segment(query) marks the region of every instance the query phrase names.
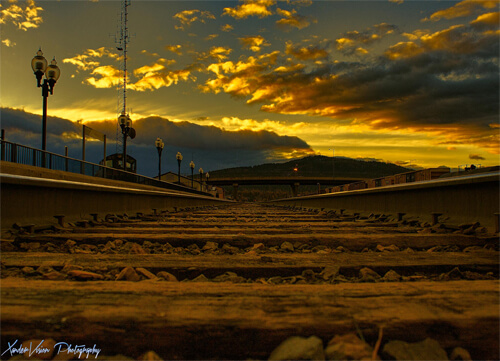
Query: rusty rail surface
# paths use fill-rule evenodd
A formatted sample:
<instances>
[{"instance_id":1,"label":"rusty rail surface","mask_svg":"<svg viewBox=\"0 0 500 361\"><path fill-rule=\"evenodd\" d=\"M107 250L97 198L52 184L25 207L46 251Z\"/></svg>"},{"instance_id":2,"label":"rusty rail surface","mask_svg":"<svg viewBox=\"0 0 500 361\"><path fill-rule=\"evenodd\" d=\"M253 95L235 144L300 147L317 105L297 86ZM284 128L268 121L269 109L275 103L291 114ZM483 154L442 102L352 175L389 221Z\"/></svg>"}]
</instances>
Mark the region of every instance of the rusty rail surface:
<instances>
[{"instance_id":1,"label":"rusty rail surface","mask_svg":"<svg viewBox=\"0 0 500 361\"><path fill-rule=\"evenodd\" d=\"M374 188L342 192L276 200L263 203L281 206L288 206L296 208L335 210L339 212L348 211L354 213L371 213L414 216L426 221L435 223L438 219L445 220L449 223L462 223L470 221L478 222L495 232L499 232L500 194L500 172L490 173L450 178Z\"/></svg>"}]
</instances>

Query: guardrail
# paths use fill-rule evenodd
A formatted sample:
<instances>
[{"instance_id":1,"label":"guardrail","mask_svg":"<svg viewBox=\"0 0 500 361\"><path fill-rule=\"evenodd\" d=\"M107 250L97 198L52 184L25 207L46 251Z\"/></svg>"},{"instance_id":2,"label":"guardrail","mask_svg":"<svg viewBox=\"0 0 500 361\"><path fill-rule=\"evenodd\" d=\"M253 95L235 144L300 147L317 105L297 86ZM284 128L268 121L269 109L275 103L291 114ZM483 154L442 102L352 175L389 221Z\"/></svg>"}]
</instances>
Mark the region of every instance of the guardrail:
<instances>
[{"instance_id":1,"label":"guardrail","mask_svg":"<svg viewBox=\"0 0 500 361\"><path fill-rule=\"evenodd\" d=\"M146 185L172 190L180 191L203 195L212 195L192 188L159 180L113 168L68 157L15 143L10 142L0 139L0 159L4 161L62 171L101 178L123 181L137 184Z\"/></svg>"}]
</instances>

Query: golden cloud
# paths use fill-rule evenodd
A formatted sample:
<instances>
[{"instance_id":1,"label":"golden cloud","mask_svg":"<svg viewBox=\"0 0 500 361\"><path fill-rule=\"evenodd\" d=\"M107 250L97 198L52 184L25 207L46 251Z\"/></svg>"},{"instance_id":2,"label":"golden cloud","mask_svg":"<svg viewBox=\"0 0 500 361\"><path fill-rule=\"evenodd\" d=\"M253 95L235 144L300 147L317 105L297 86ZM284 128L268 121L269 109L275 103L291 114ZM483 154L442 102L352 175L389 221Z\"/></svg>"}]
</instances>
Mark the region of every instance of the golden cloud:
<instances>
[{"instance_id":1,"label":"golden cloud","mask_svg":"<svg viewBox=\"0 0 500 361\"><path fill-rule=\"evenodd\" d=\"M13 47L17 44L16 43L11 41L12 40L6 39L4 39L0 42L4 45L8 47Z\"/></svg>"},{"instance_id":2,"label":"golden cloud","mask_svg":"<svg viewBox=\"0 0 500 361\"><path fill-rule=\"evenodd\" d=\"M78 69L83 70L91 70L96 68L100 66L100 62L97 61L93 58L101 58L105 56L109 58L116 59L120 56L119 55L111 52L111 51L104 47L96 49L87 49L83 54L74 56L73 58L67 58L63 59L63 63L67 63L75 65Z\"/></svg>"},{"instance_id":3,"label":"golden cloud","mask_svg":"<svg viewBox=\"0 0 500 361\"><path fill-rule=\"evenodd\" d=\"M211 34L209 35L203 40L208 41L209 41L214 39L218 37L220 35L216 34Z\"/></svg>"},{"instance_id":4,"label":"golden cloud","mask_svg":"<svg viewBox=\"0 0 500 361\"><path fill-rule=\"evenodd\" d=\"M418 29L411 33L403 33L402 35L409 39L409 40L414 41L420 39L421 37L430 33L430 30L422 30Z\"/></svg>"},{"instance_id":5,"label":"golden cloud","mask_svg":"<svg viewBox=\"0 0 500 361\"><path fill-rule=\"evenodd\" d=\"M164 72L152 71L145 73L143 77L135 83L128 85L131 90L139 91L154 90L158 89L162 87L168 87L181 81L196 80L196 78L191 75L191 71L187 69L183 69L181 70Z\"/></svg>"},{"instance_id":6,"label":"golden cloud","mask_svg":"<svg viewBox=\"0 0 500 361\"><path fill-rule=\"evenodd\" d=\"M491 77L494 68L482 67L475 73L469 74L476 64L474 58L468 55L483 51L482 55L487 63L487 56L495 56L495 50L492 36L470 33L470 29L464 26L455 26L430 34L422 31L420 41L398 43L387 50L385 54L388 60L374 66L358 63L349 65L341 62L330 64L318 63L318 69L311 69L303 64L281 63L280 52L274 54L274 58L268 56L242 58L237 62L228 61L208 65L207 70L215 75L199 88L204 92L225 92L234 96L247 98L247 104L262 103L260 110L274 113L321 116L348 120L351 126L362 125L378 131L395 130L433 134L447 144L459 144L479 146L491 152L498 152L499 139L490 126L486 129L475 119L491 120L495 109L494 103L488 103L498 92L498 76ZM300 48L288 43L286 55L297 54L296 58L315 59L317 49L312 47ZM425 62L410 60L419 54L436 52L437 56L426 58ZM428 89L431 78L435 88ZM457 52L464 57L456 57ZM475 109L472 115L468 110ZM488 49L491 54L483 52ZM485 74L480 74L482 68ZM403 67L399 68L399 61Z\"/></svg>"},{"instance_id":7,"label":"golden cloud","mask_svg":"<svg viewBox=\"0 0 500 361\"><path fill-rule=\"evenodd\" d=\"M336 39L336 49L347 55L352 55L354 54L363 55L369 51L359 45L367 46L381 40L385 37L399 31L397 26L385 23L381 23L373 26L362 31L355 30L344 33L341 38Z\"/></svg>"},{"instance_id":8,"label":"golden cloud","mask_svg":"<svg viewBox=\"0 0 500 361\"><path fill-rule=\"evenodd\" d=\"M402 58L408 58L422 53L424 50L422 47L413 42L400 42L392 46L385 52L385 56L392 60L396 60Z\"/></svg>"},{"instance_id":9,"label":"golden cloud","mask_svg":"<svg viewBox=\"0 0 500 361\"><path fill-rule=\"evenodd\" d=\"M295 46L290 42L286 42L286 53L293 56L298 59L303 60L313 60L321 58L327 58L329 54L326 50L315 46L303 47Z\"/></svg>"},{"instance_id":10,"label":"golden cloud","mask_svg":"<svg viewBox=\"0 0 500 361\"><path fill-rule=\"evenodd\" d=\"M277 51L272 53L263 55L256 57L251 56L235 63L231 61L222 63L210 64L206 69L216 75L216 78L207 80L204 85L199 86L200 90L207 93L210 92L218 93L222 90L235 96L246 97L256 90L260 83L259 78L263 71L270 69L271 65L275 64L279 52Z\"/></svg>"},{"instance_id":11,"label":"golden cloud","mask_svg":"<svg viewBox=\"0 0 500 361\"><path fill-rule=\"evenodd\" d=\"M276 0L244 0L244 4L240 5L235 8L224 8L223 15L228 15L237 19L244 19L250 16L257 16L260 18L271 16L274 13L268 8L276 4Z\"/></svg>"},{"instance_id":12,"label":"golden cloud","mask_svg":"<svg viewBox=\"0 0 500 361\"><path fill-rule=\"evenodd\" d=\"M165 49L178 55L182 55L182 46L180 45L168 45L164 47L166 48Z\"/></svg>"},{"instance_id":13,"label":"golden cloud","mask_svg":"<svg viewBox=\"0 0 500 361\"><path fill-rule=\"evenodd\" d=\"M192 23L197 22L206 23L207 20L214 20L215 16L208 11L202 11L194 9L195 10L185 10L174 15L173 18L181 22L181 26L175 26L176 29L184 30L186 26L187 27L191 26Z\"/></svg>"},{"instance_id":14,"label":"golden cloud","mask_svg":"<svg viewBox=\"0 0 500 361\"><path fill-rule=\"evenodd\" d=\"M159 62L149 66L147 65L144 66L134 70L133 72L136 77L138 77L142 75L146 75L154 73L161 71L165 69L165 65L161 63L166 63L165 59L160 59L160 61Z\"/></svg>"},{"instance_id":15,"label":"golden cloud","mask_svg":"<svg viewBox=\"0 0 500 361\"><path fill-rule=\"evenodd\" d=\"M212 59L214 59L218 61L223 61L228 58L228 57L232 51L232 49L227 47L218 46L214 46L207 52L202 52L198 54L197 55L197 60L200 61L206 61Z\"/></svg>"},{"instance_id":16,"label":"golden cloud","mask_svg":"<svg viewBox=\"0 0 500 361\"><path fill-rule=\"evenodd\" d=\"M69 63L77 66L77 68L83 70L87 70L94 69L100 65L100 63L96 61L94 61L88 60L88 56L82 55L78 55L72 58L67 58L63 59L63 63Z\"/></svg>"},{"instance_id":17,"label":"golden cloud","mask_svg":"<svg viewBox=\"0 0 500 361\"><path fill-rule=\"evenodd\" d=\"M307 123L301 122L290 124L284 122L269 120L259 121L252 119L241 119L237 117L223 117L220 122L211 122L211 125L217 126L223 129L231 131L251 130L255 132L264 131L274 132L283 135L296 135L299 130L307 127Z\"/></svg>"},{"instance_id":18,"label":"golden cloud","mask_svg":"<svg viewBox=\"0 0 500 361\"><path fill-rule=\"evenodd\" d=\"M42 7L37 6L34 0L28 0L24 9L17 5L17 1L13 0L15 1L10 1L11 5L7 8L0 11L0 24L4 24L11 23L21 30L26 31L31 28L37 28L43 21L42 17L38 15L40 11L44 11Z\"/></svg>"},{"instance_id":19,"label":"golden cloud","mask_svg":"<svg viewBox=\"0 0 500 361\"><path fill-rule=\"evenodd\" d=\"M479 35L471 30L474 30L464 25L454 25L446 29L432 33L425 31L418 31L408 37L414 39L414 41L408 42L401 42L392 46L385 52L385 56L391 60L395 60L401 58L409 58L424 53L435 51L444 51L459 54L471 54L475 53L479 50L485 48L487 44L493 45L499 41L497 39L499 34L496 32L485 32ZM480 16L475 20L471 22L471 27L481 28L488 27L493 23L498 20L498 13L493 13Z\"/></svg>"},{"instance_id":20,"label":"golden cloud","mask_svg":"<svg viewBox=\"0 0 500 361\"><path fill-rule=\"evenodd\" d=\"M243 47L252 50L253 52L257 52L261 51L262 47L265 46L270 46L270 45L263 37L259 35L260 36L251 36L240 38L239 39Z\"/></svg>"},{"instance_id":21,"label":"golden cloud","mask_svg":"<svg viewBox=\"0 0 500 361\"><path fill-rule=\"evenodd\" d=\"M100 78L94 77L86 78L85 82L97 88L110 88L121 84L122 80L122 72L118 69L112 66L99 66L93 70L91 74L100 76Z\"/></svg>"},{"instance_id":22,"label":"golden cloud","mask_svg":"<svg viewBox=\"0 0 500 361\"><path fill-rule=\"evenodd\" d=\"M302 29L308 27L312 22L304 16L297 14L296 10L289 11L277 8L277 13L284 17L275 23L280 27L285 29L289 28L293 28Z\"/></svg>"},{"instance_id":23,"label":"golden cloud","mask_svg":"<svg viewBox=\"0 0 500 361\"><path fill-rule=\"evenodd\" d=\"M233 26L229 24L226 24L220 27L221 31L228 32L232 31L233 29L234 31L234 27Z\"/></svg>"},{"instance_id":24,"label":"golden cloud","mask_svg":"<svg viewBox=\"0 0 500 361\"><path fill-rule=\"evenodd\" d=\"M491 12L493 13L488 13L478 16L475 20L470 23L471 26L478 28L487 28L489 27L498 29L500 22L500 12Z\"/></svg>"},{"instance_id":25,"label":"golden cloud","mask_svg":"<svg viewBox=\"0 0 500 361\"><path fill-rule=\"evenodd\" d=\"M482 9L493 9L498 7L498 1L494 0L464 0L453 6L449 8L435 12L428 18L423 19L422 21L438 21L442 19L453 19L455 18L469 16Z\"/></svg>"},{"instance_id":26,"label":"golden cloud","mask_svg":"<svg viewBox=\"0 0 500 361\"><path fill-rule=\"evenodd\" d=\"M288 73L295 72L303 70L306 66L307 65L301 64L289 64L291 65L286 65L280 66L274 69L274 72L279 73Z\"/></svg>"},{"instance_id":27,"label":"golden cloud","mask_svg":"<svg viewBox=\"0 0 500 361\"><path fill-rule=\"evenodd\" d=\"M141 53L142 54L153 57L159 57L159 54L157 53L150 53L150 52L146 50L142 50Z\"/></svg>"}]
</instances>

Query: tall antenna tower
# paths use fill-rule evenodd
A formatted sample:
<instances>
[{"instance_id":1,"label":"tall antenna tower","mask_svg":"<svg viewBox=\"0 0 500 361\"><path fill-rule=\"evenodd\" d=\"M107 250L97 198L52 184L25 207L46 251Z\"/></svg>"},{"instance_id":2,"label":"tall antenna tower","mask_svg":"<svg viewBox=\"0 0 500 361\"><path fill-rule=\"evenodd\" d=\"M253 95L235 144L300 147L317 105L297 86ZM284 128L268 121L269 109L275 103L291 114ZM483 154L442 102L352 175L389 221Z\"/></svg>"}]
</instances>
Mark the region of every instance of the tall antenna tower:
<instances>
[{"instance_id":1,"label":"tall antenna tower","mask_svg":"<svg viewBox=\"0 0 500 361\"><path fill-rule=\"evenodd\" d=\"M122 86L119 89L117 107L118 119L122 116L128 116L126 107L127 103L127 82L128 78L127 65L127 46L130 40L128 28L128 8L131 4L131 0L123 0L122 4L120 20L120 28L115 40L117 50L122 53L121 60L121 67L123 74ZM116 133L116 153L122 153L123 151L122 130L119 122L117 122Z\"/></svg>"}]
</instances>

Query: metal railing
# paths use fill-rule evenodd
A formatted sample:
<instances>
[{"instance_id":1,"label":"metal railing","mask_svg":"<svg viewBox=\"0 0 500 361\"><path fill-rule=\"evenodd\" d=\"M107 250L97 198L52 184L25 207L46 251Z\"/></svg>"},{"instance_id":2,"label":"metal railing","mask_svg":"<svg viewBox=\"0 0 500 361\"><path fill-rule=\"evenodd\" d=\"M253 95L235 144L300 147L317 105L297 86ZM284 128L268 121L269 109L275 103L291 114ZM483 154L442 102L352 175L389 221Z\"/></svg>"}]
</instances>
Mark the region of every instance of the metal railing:
<instances>
[{"instance_id":1,"label":"metal railing","mask_svg":"<svg viewBox=\"0 0 500 361\"><path fill-rule=\"evenodd\" d=\"M212 195L192 188L155 179L122 170L80 160L14 143L0 139L0 160L14 163L40 167L53 170L63 171L90 176L101 178L124 181L137 184L153 186L170 190L182 191L196 194L212 196Z\"/></svg>"}]
</instances>

